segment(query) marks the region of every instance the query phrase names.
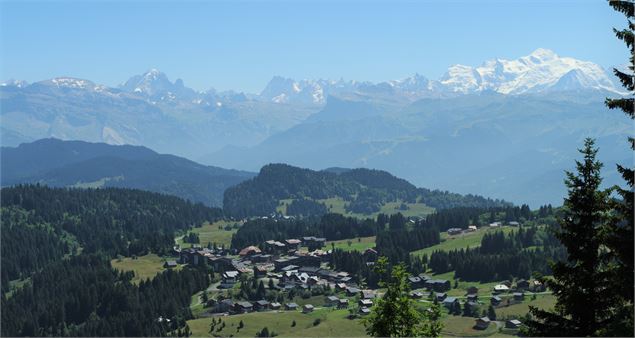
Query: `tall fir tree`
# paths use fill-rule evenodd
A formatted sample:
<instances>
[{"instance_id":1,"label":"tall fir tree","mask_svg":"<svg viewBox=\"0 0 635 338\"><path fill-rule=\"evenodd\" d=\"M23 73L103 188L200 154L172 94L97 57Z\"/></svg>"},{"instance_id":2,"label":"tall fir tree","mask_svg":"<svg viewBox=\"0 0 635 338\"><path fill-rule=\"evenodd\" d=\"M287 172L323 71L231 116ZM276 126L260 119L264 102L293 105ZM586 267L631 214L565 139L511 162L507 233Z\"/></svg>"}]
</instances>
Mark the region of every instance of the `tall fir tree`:
<instances>
[{"instance_id":1,"label":"tall fir tree","mask_svg":"<svg viewBox=\"0 0 635 338\"><path fill-rule=\"evenodd\" d=\"M605 244L609 249L608 259L612 265L614 289L619 298L616 304L616 309L613 317L614 321L606 330L606 334L623 335L632 335L634 329L633 324L634 284L634 234L633 230L634 214L634 203L633 190L635 174L632 167L617 165L618 170L626 182L627 188L613 187L622 200L613 200L614 217L607 227ZM607 98L606 105L611 109L619 109L632 119L635 119L635 83L634 79L635 65L635 25L632 21L635 17L635 3L631 1L616 1L612 0L608 2L613 9L624 14L627 18L628 28L618 30L614 28L613 30L618 39L624 42L630 53L628 73L614 68L614 73L624 87L629 93L628 97L612 99ZM631 149L635 150L635 140L632 136L627 138Z\"/></svg>"},{"instance_id":2,"label":"tall fir tree","mask_svg":"<svg viewBox=\"0 0 635 338\"><path fill-rule=\"evenodd\" d=\"M555 311L548 311L530 307L530 311L534 318L527 323L527 334L534 336L594 336L607 325L611 318L611 309L614 305L615 294L609 282L609 274L603 261L602 233L607 221L608 207L608 191L600 190L601 178L600 174L602 163L596 160L597 148L594 147L594 139L585 139L584 148L579 150L583 156L583 161L576 161L577 173L566 172L565 184L568 188L568 197L564 200L563 215L556 236L567 249L567 261L552 263L553 278L547 281L557 299Z\"/></svg>"},{"instance_id":3,"label":"tall fir tree","mask_svg":"<svg viewBox=\"0 0 635 338\"><path fill-rule=\"evenodd\" d=\"M410 286L407 279L408 273L403 265L397 265L392 268L392 272L390 280L380 282L380 286L387 288L383 297L378 299L369 316L363 320L368 335L375 337L415 337L419 336L430 337L435 337L439 336L442 326L439 320L440 316L440 309L438 305L434 305L424 311L423 314L418 311L413 301L409 296ZM376 264L376 269L378 274L384 276L388 260L384 257L380 257Z\"/></svg>"}]
</instances>

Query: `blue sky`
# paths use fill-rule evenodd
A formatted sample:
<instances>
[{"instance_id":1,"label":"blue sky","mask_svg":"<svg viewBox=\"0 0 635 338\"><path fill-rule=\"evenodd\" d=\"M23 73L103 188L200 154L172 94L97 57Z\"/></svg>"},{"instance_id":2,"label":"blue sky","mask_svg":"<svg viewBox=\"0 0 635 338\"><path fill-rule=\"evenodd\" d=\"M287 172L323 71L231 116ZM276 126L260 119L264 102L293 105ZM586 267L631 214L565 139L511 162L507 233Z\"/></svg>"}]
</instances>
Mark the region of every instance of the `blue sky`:
<instances>
[{"instance_id":1,"label":"blue sky","mask_svg":"<svg viewBox=\"0 0 635 338\"><path fill-rule=\"evenodd\" d=\"M258 93L274 74L296 78L338 78L377 81L403 78L417 72L431 78L439 78L451 64L477 65L489 58L518 58L540 47L552 49L560 55L591 61L607 67L626 63L628 51L612 34L611 27L625 25L625 17L613 11L604 0L547 1L465 1L319 1L208 1L173 2L140 1L134 2L112 1L62 2L2 1L0 5L1 79L24 79L30 82L57 76L74 76L109 85L116 85L150 68L159 68L172 79L182 78L187 86L197 89L234 89Z\"/></svg>"}]
</instances>

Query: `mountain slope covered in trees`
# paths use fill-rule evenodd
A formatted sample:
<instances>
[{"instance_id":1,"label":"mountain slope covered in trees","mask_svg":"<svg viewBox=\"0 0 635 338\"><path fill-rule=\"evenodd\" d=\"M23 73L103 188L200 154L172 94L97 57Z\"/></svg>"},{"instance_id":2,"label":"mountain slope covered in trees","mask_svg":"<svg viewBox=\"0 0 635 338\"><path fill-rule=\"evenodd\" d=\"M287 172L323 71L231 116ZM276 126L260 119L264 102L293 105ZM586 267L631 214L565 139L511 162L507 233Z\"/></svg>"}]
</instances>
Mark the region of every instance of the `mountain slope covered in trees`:
<instances>
[{"instance_id":1,"label":"mountain slope covered in trees","mask_svg":"<svg viewBox=\"0 0 635 338\"><path fill-rule=\"evenodd\" d=\"M6 336L163 336L183 327L186 320L192 316L188 306L192 294L209 285L209 275L203 270L185 268L180 272L168 271L149 281L142 281L138 286L131 283L132 272L120 273L111 267L110 260L118 255L129 256L150 253L162 254L171 251L176 233L222 216L222 210L191 203L176 197L137 190L112 188L96 189L75 189L55 188L33 185L2 188L1 228L2 316L0 334ZM22 287L12 291L9 297L6 293L11 281L19 279L26 281ZM173 319L171 323L157 323L159 316Z\"/></svg>"},{"instance_id":2,"label":"mountain slope covered in trees","mask_svg":"<svg viewBox=\"0 0 635 338\"><path fill-rule=\"evenodd\" d=\"M211 206L220 206L222 202L222 194L226 188L253 176L253 173L202 165L178 156L159 154L147 148L138 146L116 146L100 143L91 143L80 141L65 141L54 139L45 139L22 145L16 147L3 147L1 157L2 187L20 183L39 183L52 186L69 187L118 187L133 188L169 194Z\"/></svg>"},{"instance_id":3,"label":"mountain slope covered in trees","mask_svg":"<svg viewBox=\"0 0 635 338\"><path fill-rule=\"evenodd\" d=\"M399 203L398 210L406 210L414 205L425 205L432 208L441 209L462 206L487 207L504 206L507 202L471 195L462 195L416 187L407 181L396 177L384 171L365 169L315 171L282 164L271 164L263 167L258 176L227 189L224 195L224 209L228 214L239 217L265 215L275 212L282 200L292 200L285 211L293 210L295 214L319 214L325 211L324 205L326 199L337 199L343 202L346 212L366 215L379 212L386 203Z\"/></svg>"}]
</instances>

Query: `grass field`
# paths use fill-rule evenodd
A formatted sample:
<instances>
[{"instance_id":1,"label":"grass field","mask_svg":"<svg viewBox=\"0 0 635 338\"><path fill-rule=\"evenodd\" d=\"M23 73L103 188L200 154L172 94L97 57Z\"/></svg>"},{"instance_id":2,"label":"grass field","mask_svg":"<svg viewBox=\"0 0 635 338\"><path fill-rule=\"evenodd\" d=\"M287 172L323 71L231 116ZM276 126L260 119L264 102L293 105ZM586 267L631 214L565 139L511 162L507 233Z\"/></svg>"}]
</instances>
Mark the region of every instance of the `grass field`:
<instances>
[{"instance_id":1,"label":"grass field","mask_svg":"<svg viewBox=\"0 0 635 338\"><path fill-rule=\"evenodd\" d=\"M534 306L546 310L551 309L554 307L556 300L555 296L548 294L542 294L537 296L536 300L531 300L531 296L526 296L524 301L522 303L511 305L506 307L502 307L496 308L496 314L499 319L504 319L510 317L520 317L525 315L529 310L529 305Z\"/></svg>"},{"instance_id":2,"label":"grass field","mask_svg":"<svg viewBox=\"0 0 635 338\"><path fill-rule=\"evenodd\" d=\"M448 251L456 249L471 247L469 248L479 247L481 240L486 233L490 233L498 231L502 231L507 234L517 228L507 226L499 228L481 228L474 232L451 236L444 232L441 235L442 242L433 246L412 252L412 254L419 255L427 254L429 257L432 252L440 250L443 251Z\"/></svg>"},{"instance_id":3,"label":"grass field","mask_svg":"<svg viewBox=\"0 0 635 338\"><path fill-rule=\"evenodd\" d=\"M497 324L493 323L485 330L477 330L473 328L475 322L475 318L450 315L443 318L444 327L442 331L442 336L474 337L481 336L490 336L498 332Z\"/></svg>"},{"instance_id":4,"label":"grass field","mask_svg":"<svg viewBox=\"0 0 635 338\"><path fill-rule=\"evenodd\" d=\"M405 216L417 216L422 217L433 213L435 209L422 203L406 203L408 210L399 210L399 208L402 203L401 201L389 202L382 205L379 211L371 214L361 214L348 212L346 209L347 202L337 196L333 198L323 199L317 200L317 201L325 204L329 212L342 214L349 217L366 218L375 218L379 213L390 214L401 213ZM279 200L279 204L276 210L286 215L287 205L291 203L292 199Z\"/></svg>"},{"instance_id":5,"label":"grass field","mask_svg":"<svg viewBox=\"0 0 635 338\"><path fill-rule=\"evenodd\" d=\"M162 266L167 259L160 257L155 254L147 254L149 255L140 256L136 258L126 257L119 259L115 259L111 260L112 267L121 271L133 271L135 275L131 282L137 283L148 278L152 278L162 271L167 270ZM177 270L181 268L181 266L177 266Z\"/></svg>"},{"instance_id":6,"label":"grass field","mask_svg":"<svg viewBox=\"0 0 635 338\"><path fill-rule=\"evenodd\" d=\"M350 239L352 245L348 246L348 239L345 240L331 241L326 242L326 248L331 249L333 243L336 249L340 249L346 251L358 251L362 252L367 249L375 247L375 242L376 236L372 236L370 237L365 237Z\"/></svg>"},{"instance_id":7,"label":"grass field","mask_svg":"<svg viewBox=\"0 0 635 338\"><path fill-rule=\"evenodd\" d=\"M366 336L363 326L359 320L348 320L348 310L336 310L329 308L321 308L309 314L304 314L299 311L267 312L259 312L221 317L226 326L222 329L213 333L218 336L254 337L261 330L265 327L281 336L312 337L320 336L339 337L355 337ZM188 321L193 336L213 336L209 331L212 318L200 318ZM238 331L240 321L244 322L244 327ZM320 319L320 324L314 325L315 319ZM217 323L216 328L221 326ZM294 320L296 325L292 326Z\"/></svg>"},{"instance_id":8,"label":"grass field","mask_svg":"<svg viewBox=\"0 0 635 338\"><path fill-rule=\"evenodd\" d=\"M224 230L225 225L234 225L236 222L222 220L214 223L205 223L200 227L191 229L191 232L197 233L199 236L200 244L205 247L209 243L217 243L217 245L224 245L225 247L229 247L231 243L232 234L236 233L237 229ZM182 249L191 247L191 243L184 243L182 235L176 239L176 244L180 245Z\"/></svg>"}]
</instances>

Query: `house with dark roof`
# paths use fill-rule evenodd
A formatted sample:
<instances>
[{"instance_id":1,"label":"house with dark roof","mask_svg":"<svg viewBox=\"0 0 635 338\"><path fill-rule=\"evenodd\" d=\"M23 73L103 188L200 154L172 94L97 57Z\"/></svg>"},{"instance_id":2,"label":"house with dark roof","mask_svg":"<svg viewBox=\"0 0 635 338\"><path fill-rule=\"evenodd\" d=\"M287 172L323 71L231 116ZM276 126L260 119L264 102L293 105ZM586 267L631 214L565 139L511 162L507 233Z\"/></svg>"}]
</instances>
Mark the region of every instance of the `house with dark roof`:
<instances>
[{"instance_id":1,"label":"house with dark roof","mask_svg":"<svg viewBox=\"0 0 635 338\"><path fill-rule=\"evenodd\" d=\"M482 317L477 319L474 327L475 329L484 330L488 328L491 322L489 318L487 317Z\"/></svg>"},{"instance_id":2,"label":"house with dark roof","mask_svg":"<svg viewBox=\"0 0 635 338\"><path fill-rule=\"evenodd\" d=\"M467 291L467 294L477 294L478 292L478 288L475 286L471 286L469 287L468 287L466 291Z\"/></svg>"},{"instance_id":3,"label":"house with dark roof","mask_svg":"<svg viewBox=\"0 0 635 338\"><path fill-rule=\"evenodd\" d=\"M421 278L417 276L412 276L408 277L408 280L412 289L415 289L420 288L423 286L423 282Z\"/></svg>"},{"instance_id":4,"label":"house with dark roof","mask_svg":"<svg viewBox=\"0 0 635 338\"><path fill-rule=\"evenodd\" d=\"M298 272L302 273L306 273L311 276L318 275L318 272L321 270L319 266L303 266L298 269Z\"/></svg>"},{"instance_id":5,"label":"house with dark roof","mask_svg":"<svg viewBox=\"0 0 635 338\"><path fill-rule=\"evenodd\" d=\"M524 296L524 292L516 292L514 293L513 294L514 300L518 301L522 301L523 300L525 295Z\"/></svg>"},{"instance_id":6,"label":"house with dark roof","mask_svg":"<svg viewBox=\"0 0 635 338\"><path fill-rule=\"evenodd\" d=\"M178 266L176 261L170 260L171 261L166 261L163 266L165 268L174 268Z\"/></svg>"},{"instance_id":7,"label":"house with dark roof","mask_svg":"<svg viewBox=\"0 0 635 338\"><path fill-rule=\"evenodd\" d=\"M378 257L378 253L375 249L369 248L363 252L363 256L364 256L367 262L374 262L376 261Z\"/></svg>"},{"instance_id":8,"label":"house with dark roof","mask_svg":"<svg viewBox=\"0 0 635 338\"><path fill-rule=\"evenodd\" d=\"M451 287L451 282L447 280L442 280L430 279L425 281L425 287L429 289L430 290L438 292L443 292L448 291Z\"/></svg>"},{"instance_id":9,"label":"house with dark roof","mask_svg":"<svg viewBox=\"0 0 635 338\"><path fill-rule=\"evenodd\" d=\"M310 304L305 304L302 309L303 314L304 313L308 313L313 312L314 308L314 306Z\"/></svg>"},{"instance_id":10,"label":"house with dark roof","mask_svg":"<svg viewBox=\"0 0 635 338\"><path fill-rule=\"evenodd\" d=\"M271 310L279 310L281 308L281 304L276 302L271 302L269 308L270 306Z\"/></svg>"},{"instance_id":11,"label":"house with dark roof","mask_svg":"<svg viewBox=\"0 0 635 338\"><path fill-rule=\"evenodd\" d=\"M339 302L339 298L336 296L330 296L326 297L325 305L328 306L337 306Z\"/></svg>"},{"instance_id":12,"label":"house with dark roof","mask_svg":"<svg viewBox=\"0 0 635 338\"><path fill-rule=\"evenodd\" d=\"M459 300L455 297L446 297L442 302L445 307L449 309L452 309L455 305L455 303L459 303Z\"/></svg>"},{"instance_id":13,"label":"house with dark roof","mask_svg":"<svg viewBox=\"0 0 635 338\"><path fill-rule=\"evenodd\" d=\"M518 320L516 319L506 320L505 327L507 328L514 329L518 329L523 324Z\"/></svg>"},{"instance_id":14,"label":"house with dark roof","mask_svg":"<svg viewBox=\"0 0 635 338\"><path fill-rule=\"evenodd\" d=\"M301 245L302 241L301 241L297 239L286 239L285 242L288 250L292 251L296 251L299 250Z\"/></svg>"},{"instance_id":15,"label":"house with dark roof","mask_svg":"<svg viewBox=\"0 0 635 338\"><path fill-rule=\"evenodd\" d=\"M371 307L373 305L373 301L370 299L360 299L358 303L359 306L364 307Z\"/></svg>"},{"instance_id":16,"label":"house with dark roof","mask_svg":"<svg viewBox=\"0 0 635 338\"><path fill-rule=\"evenodd\" d=\"M499 296L494 296L490 298L490 301L491 305L495 306L499 305L502 301L502 298Z\"/></svg>"},{"instance_id":17,"label":"house with dark roof","mask_svg":"<svg viewBox=\"0 0 635 338\"><path fill-rule=\"evenodd\" d=\"M349 304L349 300L346 298L341 298L340 300L339 298L338 309L343 309L347 308Z\"/></svg>"},{"instance_id":18,"label":"house with dark roof","mask_svg":"<svg viewBox=\"0 0 635 338\"><path fill-rule=\"evenodd\" d=\"M353 287L348 287L346 290L347 295L350 296L354 296L361 293L361 290L357 288Z\"/></svg>"},{"instance_id":19,"label":"house with dark roof","mask_svg":"<svg viewBox=\"0 0 635 338\"><path fill-rule=\"evenodd\" d=\"M478 295L476 294L468 294L466 298L468 300L466 301L477 302L478 300Z\"/></svg>"},{"instance_id":20,"label":"house with dark roof","mask_svg":"<svg viewBox=\"0 0 635 338\"><path fill-rule=\"evenodd\" d=\"M425 295L421 292L417 291L414 291L410 292L410 297L414 299L420 299Z\"/></svg>"},{"instance_id":21,"label":"house with dark roof","mask_svg":"<svg viewBox=\"0 0 635 338\"><path fill-rule=\"evenodd\" d=\"M236 313L245 313L252 312L253 310L253 306L250 302L244 301L243 301L235 303L234 309Z\"/></svg>"},{"instance_id":22,"label":"house with dark roof","mask_svg":"<svg viewBox=\"0 0 635 338\"><path fill-rule=\"evenodd\" d=\"M269 309L269 307L270 303L268 301L264 300L261 300L254 302L254 309L257 311L264 311Z\"/></svg>"},{"instance_id":23,"label":"house with dark roof","mask_svg":"<svg viewBox=\"0 0 635 338\"><path fill-rule=\"evenodd\" d=\"M360 307L359 310L359 314L363 316L366 315L370 314L371 312L371 310L367 307Z\"/></svg>"},{"instance_id":24,"label":"house with dark roof","mask_svg":"<svg viewBox=\"0 0 635 338\"><path fill-rule=\"evenodd\" d=\"M292 311L293 311L297 310L299 306L295 303L291 302L293 303L286 303L285 306L285 310Z\"/></svg>"},{"instance_id":25,"label":"house with dark roof","mask_svg":"<svg viewBox=\"0 0 635 338\"><path fill-rule=\"evenodd\" d=\"M525 290L529 288L529 283L528 281L524 279L519 279L516 284L516 288L519 290Z\"/></svg>"},{"instance_id":26,"label":"house with dark roof","mask_svg":"<svg viewBox=\"0 0 635 338\"><path fill-rule=\"evenodd\" d=\"M444 300L447 296L447 294L445 293L435 293L435 298L440 302Z\"/></svg>"}]
</instances>

